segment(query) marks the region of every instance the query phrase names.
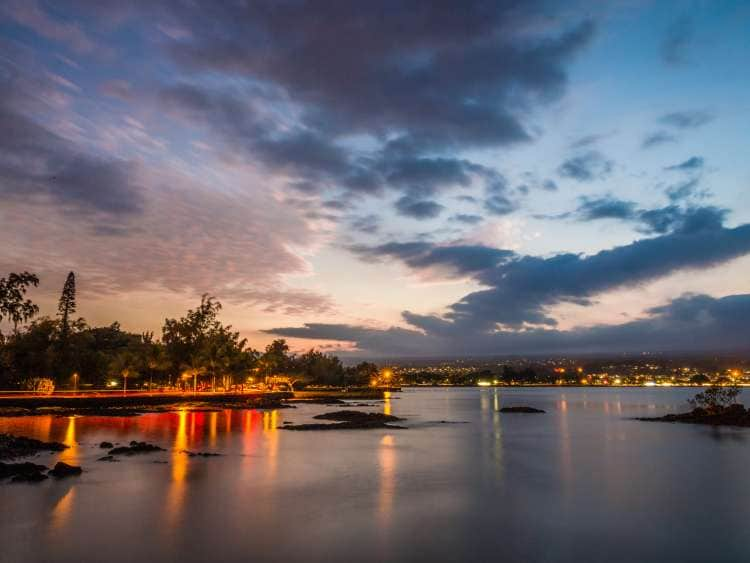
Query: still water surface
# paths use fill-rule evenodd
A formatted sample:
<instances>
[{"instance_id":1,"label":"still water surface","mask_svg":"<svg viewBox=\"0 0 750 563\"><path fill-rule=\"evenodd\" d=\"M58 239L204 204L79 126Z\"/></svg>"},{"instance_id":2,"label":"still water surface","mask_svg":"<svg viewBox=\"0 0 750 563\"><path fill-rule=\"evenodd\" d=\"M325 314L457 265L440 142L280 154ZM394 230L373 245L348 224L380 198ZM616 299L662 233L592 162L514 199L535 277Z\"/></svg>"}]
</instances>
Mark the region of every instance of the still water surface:
<instances>
[{"instance_id":1,"label":"still water surface","mask_svg":"<svg viewBox=\"0 0 750 563\"><path fill-rule=\"evenodd\" d=\"M0 562L108 562L356 561L659 562L750 561L750 430L638 422L631 418L684 410L695 390L558 388L482 389L409 389L372 408L408 418L408 430L293 432L276 429L285 421L302 422L335 407L312 405L277 411L178 412L127 418L50 416L0 419L0 431L62 441L73 447L59 455L39 455L38 462L52 464L58 459L83 466L86 471L80 478L29 485L0 484ZM166 452L122 459L119 463L97 462L100 441L125 442L144 439L167 448ZM546 409L543 415L499 414L498 407L524 404ZM224 453L216 458L187 457L185 450Z\"/></svg>"}]
</instances>

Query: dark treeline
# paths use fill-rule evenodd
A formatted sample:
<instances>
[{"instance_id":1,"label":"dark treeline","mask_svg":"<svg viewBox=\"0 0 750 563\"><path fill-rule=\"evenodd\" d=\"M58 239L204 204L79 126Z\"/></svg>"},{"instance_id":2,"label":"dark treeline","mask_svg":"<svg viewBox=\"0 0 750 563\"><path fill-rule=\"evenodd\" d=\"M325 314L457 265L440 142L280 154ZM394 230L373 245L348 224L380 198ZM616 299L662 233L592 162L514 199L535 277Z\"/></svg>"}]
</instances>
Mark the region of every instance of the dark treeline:
<instances>
[{"instance_id":1,"label":"dark treeline","mask_svg":"<svg viewBox=\"0 0 750 563\"><path fill-rule=\"evenodd\" d=\"M68 274L60 299L57 316L36 318L40 309L26 297L27 291L40 283L36 275L25 272L0 279L0 321L13 326L6 334L0 333L0 389L36 389L41 382L52 381L56 387L103 387L114 384L131 388L178 386L191 388L195 384L202 388L233 389L238 385L259 384L281 376L296 387L307 385L366 386L378 375L378 366L365 362L345 368L337 357L312 350L300 355L291 354L285 340L275 340L262 352L252 349L240 335L217 319L222 305L214 298L204 294L198 307L187 311L185 317L165 320L160 338L148 332L138 334L124 331L117 322L105 327L90 327L83 318L76 318L75 273Z\"/></svg>"}]
</instances>

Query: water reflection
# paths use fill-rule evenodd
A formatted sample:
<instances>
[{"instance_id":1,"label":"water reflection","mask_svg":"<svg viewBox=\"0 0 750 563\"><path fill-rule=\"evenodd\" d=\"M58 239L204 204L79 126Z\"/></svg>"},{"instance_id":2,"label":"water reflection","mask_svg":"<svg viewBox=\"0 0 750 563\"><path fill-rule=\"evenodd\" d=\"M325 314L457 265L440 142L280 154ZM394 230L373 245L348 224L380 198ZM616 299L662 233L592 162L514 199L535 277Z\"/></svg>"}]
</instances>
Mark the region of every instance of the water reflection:
<instances>
[{"instance_id":1,"label":"water reflection","mask_svg":"<svg viewBox=\"0 0 750 563\"><path fill-rule=\"evenodd\" d=\"M684 404L688 391L593 390L536 388L407 390L384 401L382 411L405 416L410 429L357 432L295 433L277 429L286 417L293 422L307 421L327 408L309 404L287 411L178 412L130 417L29 417L0 420L0 431L71 444L65 455L80 462L86 472L78 479L48 481L37 486L0 486L0 562L12 541L14 561L77 563L96 553L114 563L137 561L245 561L249 559L316 562L445 560L460 561L585 561L606 559L611 563L639 561L711 561L715 546L704 537L721 537L721 561L748 561L745 524L750 487L745 468L750 464L749 431L638 423L631 418L650 414L649 405L657 405L656 415ZM123 444L133 439L145 440L169 449L166 453L125 458L119 463L97 463L102 439ZM516 416L497 413L503 403L543 407L546 415ZM221 458L189 458L182 450L220 452ZM462 424L433 424L437 420L466 421ZM60 454L38 459L50 465Z\"/></svg>"},{"instance_id":2,"label":"water reflection","mask_svg":"<svg viewBox=\"0 0 750 563\"><path fill-rule=\"evenodd\" d=\"M191 426L194 430L194 417L196 413L180 410L177 414L177 427L174 438L171 459L171 480L167 495L166 514L167 529L174 529L179 521L182 509L184 505L189 458L184 452L188 447L188 440L187 429L189 416L192 420Z\"/></svg>"},{"instance_id":3,"label":"water reflection","mask_svg":"<svg viewBox=\"0 0 750 563\"><path fill-rule=\"evenodd\" d=\"M50 537L50 541L58 541L65 536L67 530L70 524L72 513L76 495L76 486L71 483L67 483L68 488L55 503L51 511L48 530Z\"/></svg>"},{"instance_id":4,"label":"water reflection","mask_svg":"<svg viewBox=\"0 0 750 563\"><path fill-rule=\"evenodd\" d=\"M71 465L79 465L79 447L76 438L76 417L72 416L68 418L68 421L64 438L61 442L69 447L61 453L60 460Z\"/></svg>"},{"instance_id":5,"label":"water reflection","mask_svg":"<svg viewBox=\"0 0 750 563\"><path fill-rule=\"evenodd\" d=\"M263 428L266 441L266 479L271 482L276 476L278 468L278 452L279 446L278 423L278 410L271 410L273 411L263 413Z\"/></svg>"},{"instance_id":6,"label":"water reflection","mask_svg":"<svg viewBox=\"0 0 750 563\"><path fill-rule=\"evenodd\" d=\"M383 411L385 415L392 415L391 395L391 391L386 391L383 393L384 403L384 411Z\"/></svg>"},{"instance_id":7,"label":"water reflection","mask_svg":"<svg viewBox=\"0 0 750 563\"><path fill-rule=\"evenodd\" d=\"M395 438L393 435L384 435L380 441L378 452L378 458L380 474L378 505L378 519L381 527L386 527L390 524L391 514L393 506L395 491L395 483L396 461Z\"/></svg>"}]
</instances>

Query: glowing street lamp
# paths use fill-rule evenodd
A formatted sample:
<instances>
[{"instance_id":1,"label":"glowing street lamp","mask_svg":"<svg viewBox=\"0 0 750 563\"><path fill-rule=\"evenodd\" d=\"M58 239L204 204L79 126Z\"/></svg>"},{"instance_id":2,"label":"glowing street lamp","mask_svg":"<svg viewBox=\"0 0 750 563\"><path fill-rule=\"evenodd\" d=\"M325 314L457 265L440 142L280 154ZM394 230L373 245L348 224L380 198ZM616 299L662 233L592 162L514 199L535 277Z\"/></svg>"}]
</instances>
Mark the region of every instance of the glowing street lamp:
<instances>
[{"instance_id":1,"label":"glowing street lamp","mask_svg":"<svg viewBox=\"0 0 750 563\"><path fill-rule=\"evenodd\" d=\"M78 390L78 379L79 375L76 371L73 375L74 389L74 394L77 394Z\"/></svg>"}]
</instances>

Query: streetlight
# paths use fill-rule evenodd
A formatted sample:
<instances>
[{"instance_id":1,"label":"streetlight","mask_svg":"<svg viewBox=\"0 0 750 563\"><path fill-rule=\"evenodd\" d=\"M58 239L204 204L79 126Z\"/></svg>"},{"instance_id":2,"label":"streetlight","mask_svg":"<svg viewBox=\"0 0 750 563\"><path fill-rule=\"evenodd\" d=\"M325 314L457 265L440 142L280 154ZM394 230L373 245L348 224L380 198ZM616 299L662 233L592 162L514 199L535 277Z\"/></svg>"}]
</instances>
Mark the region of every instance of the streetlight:
<instances>
[{"instance_id":1,"label":"streetlight","mask_svg":"<svg viewBox=\"0 0 750 563\"><path fill-rule=\"evenodd\" d=\"M78 390L78 379L79 375L76 371L73 375L74 387L74 394L77 394Z\"/></svg>"}]
</instances>

